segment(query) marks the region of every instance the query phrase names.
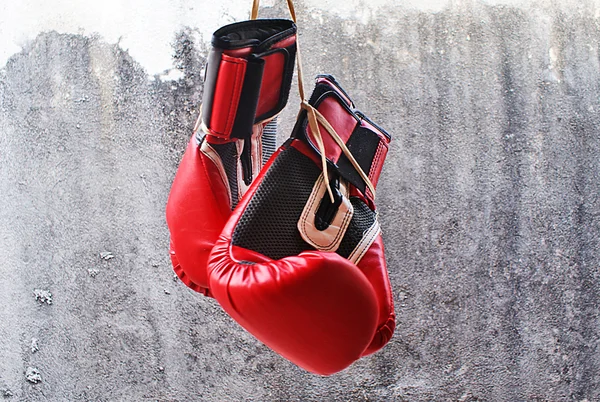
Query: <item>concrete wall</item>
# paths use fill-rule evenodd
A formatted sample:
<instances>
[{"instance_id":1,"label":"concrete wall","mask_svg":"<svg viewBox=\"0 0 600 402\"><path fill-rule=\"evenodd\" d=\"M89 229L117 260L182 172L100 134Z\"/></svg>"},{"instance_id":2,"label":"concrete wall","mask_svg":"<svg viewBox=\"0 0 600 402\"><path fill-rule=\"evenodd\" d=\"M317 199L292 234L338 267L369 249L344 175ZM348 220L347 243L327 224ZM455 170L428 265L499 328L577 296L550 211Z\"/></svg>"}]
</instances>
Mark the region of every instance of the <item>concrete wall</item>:
<instances>
[{"instance_id":1,"label":"concrete wall","mask_svg":"<svg viewBox=\"0 0 600 402\"><path fill-rule=\"evenodd\" d=\"M433 1L323 2L297 0L306 77L322 72L334 74L360 107L395 137L379 186L378 200L397 312L397 333L384 350L327 379L308 374L271 352L226 316L214 301L196 294L174 279L167 254L168 236L163 213L170 185L195 119L202 87L199 73L206 54L208 35L199 35L204 28L242 19L246 9L218 19L192 20L170 33L172 69L164 74L135 60L135 42L128 37L129 48L93 34L49 31L25 35L0 73L0 399L31 401L195 400L318 401L547 401L600 399L599 309L600 191L600 5L595 1ZM295 95L282 117L280 142L287 137L297 110ZM0 30L28 17L27 3L11 15L4 14ZM269 1L262 16L286 15L279 2ZM202 6L191 11L203 16Z\"/></svg>"}]
</instances>

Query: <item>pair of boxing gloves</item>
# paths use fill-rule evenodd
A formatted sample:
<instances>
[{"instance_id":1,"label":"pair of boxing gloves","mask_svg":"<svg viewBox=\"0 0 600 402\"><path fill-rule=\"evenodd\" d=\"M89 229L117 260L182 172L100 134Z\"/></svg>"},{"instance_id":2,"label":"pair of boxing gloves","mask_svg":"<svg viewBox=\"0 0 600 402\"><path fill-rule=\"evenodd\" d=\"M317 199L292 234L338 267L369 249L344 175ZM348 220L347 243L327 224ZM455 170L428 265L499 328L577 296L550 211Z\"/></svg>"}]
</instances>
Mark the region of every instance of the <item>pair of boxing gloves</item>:
<instances>
[{"instance_id":1,"label":"pair of boxing gloves","mask_svg":"<svg viewBox=\"0 0 600 402\"><path fill-rule=\"evenodd\" d=\"M378 181L390 141L389 135L357 110L348 96L332 76L319 76L309 102L333 128L346 147L345 152L319 122L320 133L314 133L306 110L301 110L290 138L276 151L276 117L287 103L294 69L296 49L296 27L293 21L270 19L240 22L223 27L215 32L207 64L201 115L176 174L167 204L166 215L171 237L171 258L175 272L187 286L217 300L226 312L244 328L277 353L310 372L327 375L343 370L358 359L382 348L392 336L395 326L393 299L387 272L383 244L372 190Z\"/></svg>"}]
</instances>

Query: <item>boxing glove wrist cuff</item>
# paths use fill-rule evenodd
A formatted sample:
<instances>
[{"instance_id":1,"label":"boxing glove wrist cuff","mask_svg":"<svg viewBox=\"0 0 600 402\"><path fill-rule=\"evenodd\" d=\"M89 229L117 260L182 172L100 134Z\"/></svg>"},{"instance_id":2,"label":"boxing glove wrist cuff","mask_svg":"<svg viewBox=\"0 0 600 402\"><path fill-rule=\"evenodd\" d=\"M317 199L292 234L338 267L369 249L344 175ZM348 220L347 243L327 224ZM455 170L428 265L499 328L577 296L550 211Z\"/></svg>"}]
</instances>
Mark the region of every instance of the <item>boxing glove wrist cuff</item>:
<instances>
[{"instance_id":1,"label":"boxing glove wrist cuff","mask_svg":"<svg viewBox=\"0 0 600 402\"><path fill-rule=\"evenodd\" d=\"M338 84L333 77L322 75L317 78L317 85L309 103L315 107L330 123L348 150L372 184L374 189L377 183L387 153L390 135L371 121L363 114L354 108L352 101ZM366 183L337 143L324 134L323 139L325 155L330 167L368 198L373 199L375 195L370 193ZM307 143L319 157L322 152L308 122L308 118L304 118L296 129L293 136ZM322 128L321 133L326 133Z\"/></svg>"},{"instance_id":2,"label":"boxing glove wrist cuff","mask_svg":"<svg viewBox=\"0 0 600 402\"><path fill-rule=\"evenodd\" d=\"M282 110L288 99L293 72L296 48L296 25L290 20L253 20L228 25L216 31L212 41L213 48L210 53L207 64L202 109L201 127L204 133L225 140L251 138L253 124L270 119Z\"/></svg>"}]
</instances>

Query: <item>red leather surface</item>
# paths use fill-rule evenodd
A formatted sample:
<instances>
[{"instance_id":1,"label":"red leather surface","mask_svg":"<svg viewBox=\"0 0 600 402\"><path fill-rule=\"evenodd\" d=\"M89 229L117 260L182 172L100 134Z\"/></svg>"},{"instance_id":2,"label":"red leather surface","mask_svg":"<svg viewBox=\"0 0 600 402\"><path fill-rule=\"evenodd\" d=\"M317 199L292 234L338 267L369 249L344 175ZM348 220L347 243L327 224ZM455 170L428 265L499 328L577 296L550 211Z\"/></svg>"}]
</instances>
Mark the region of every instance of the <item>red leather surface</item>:
<instances>
[{"instance_id":1,"label":"red leather surface","mask_svg":"<svg viewBox=\"0 0 600 402\"><path fill-rule=\"evenodd\" d=\"M359 358L372 341L377 325L379 307L376 296L365 275L353 264L336 254L311 251L296 256L273 261L255 252L231 245L231 237L239 220L267 171L280 152L281 147L269 160L229 219L212 252L209 264L209 282L212 293L227 313L258 339L275 351L302 368L317 374L328 375L342 370ZM251 266L238 261L257 262Z\"/></svg>"},{"instance_id":2,"label":"red leather surface","mask_svg":"<svg viewBox=\"0 0 600 402\"><path fill-rule=\"evenodd\" d=\"M169 250L170 257L174 271L181 280L186 285L197 292L204 294L205 296L212 297L209 289L196 284L188 277L183 269L180 264L173 247L172 240L171 242Z\"/></svg>"},{"instance_id":3,"label":"red leather surface","mask_svg":"<svg viewBox=\"0 0 600 402\"><path fill-rule=\"evenodd\" d=\"M230 251L231 232L222 235L213 249L209 267L210 286L213 294L227 313L254 336L272 349L300 367L317 374L328 375L344 369L360 357L371 342L375 333L378 307L376 296L366 278L355 265L336 254L313 251L271 262L259 262L253 265L241 264L232 259ZM237 222L241 209L231 218Z\"/></svg>"},{"instance_id":4,"label":"red leather surface","mask_svg":"<svg viewBox=\"0 0 600 402\"><path fill-rule=\"evenodd\" d=\"M216 145L220 144L231 143L237 141L237 139L235 138L231 138L227 139L216 137L212 135L206 135L205 137L205 141L210 144L216 144Z\"/></svg>"},{"instance_id":5,"label":"red leather surface","mask_svg":"<svg viewBox=\"0 0 600 402\"><path fill-rule=\"evenodd\" d=\"M358 266L335 253L308 251L278 260L272 260L258 253L231 245L232 233L268 169L281 150L281 147L268 162L228 221L213 250L209 260L209 282L212 293L227 313L257 338L279 354L306 370L323 375L328 375L342 370L364 355L373 353L387 343L393 332L394 318L392 298L386 271L382 243L379 238L365 255ZM294 141L299 150L310 151L306 145L298 144Z\"/></svg>"},{"instance_id":6,"label":"red leather surface","mask_svg":"<svg viewBox=\"0 0 600 402\"><path fill-rule=\"evenodd\" d=\"M360 357L373 338L376 326L377 299L365 277L356 266L335 253L306 252L277 261L247 265L238 264L230 258L227 240L216 242L211 261L210 285L214 296L228 313L247 330L272 349L299 366L314 373L328 375L344 369Z\"/></svg>"},{"instance_id":7,"label":"red leather surface","mask_svg":"<svg viewBox=\"0 0 600 402\"><path fill-rule=\"evenodd\" d=\"M259 96L259 100L257 105L256 116L260 116L274 109L279 102L281 95L281 89L283 78L283 74L285 66L285 58L282 52L276 52L262 57L265 62L263 76ZM244 58L250 55L254 49L251 46L246 48L229 50L224 51L223 54L237 58ZM286 48L293 45L296 41L296 34L272 45L270 49L277 49Z\"/></svg>"},{"instance_id":8,"label":"red leather surface","mask_svg":"<svg viewBox=\"0 0 600 402\"><path fill-rule=\"evenodd\" d=\"M374 126L367 121L362 119L361 123L361 127L365 127L378 134L381 140L373 160L370 171L366 172L372 184L376 187L377 183L379 179L388 150L389 139L384 135ZM373 199L373 196L367 188L368 195Z\"/></svg>"},{"instance_id":9,"label":"red leather surface","mask_svg":"<svg viewBox=\"0 0 600 402\"><path fill-rule=\"evenodd\" d=\"M293 45L296 41L296 35L294 35L281 40L272 46L273 49L278 48L286 48Z\"/></svg>"},{"instance_id":10,"label":"red leather surface","mask_svg":"<svg viewBox=\"0 0 600 402\"><path fill-rule=\"evenodd\" d=\"M392 292L387 271L383 243L380 233L356 265L335 253L308 251L278 260L271 260L260 253L231 245L232 233L272 162L276 159L280 149L263 169L229 219L209 258L209 282L212 293L222 306L239 324L272 349L304 369L319 374L328 375L342 370L361 357L376 352L390 340L395 328L395 317ZM348 140L358 122L335 98L328 98L318 107L344 141ZM383 141L376 155L369 175L376 185L387 151L387 139L370 123L368 127L383 137ZM337 161L341 151L323 127L322 132L328 158ZM320 160L312 148L302 140L292 140L291 146L308 156L320 167ZM367 199L369 206L375 208L372 199ZM358 192L352 185L350 193Z\"/></svg>"},{"instance_id":11,"label":"red leather surface","mask_svg":"<svg viewBox=\"0 0 600 402\"><path fill-rule=\"evenodd\" d=\"M368 173L369 178L374 187L378 182L386 155L387 155L388 149L387 145L381 142L379 144L369 172Z\"/></svg>"},{"instance_id":12,"label":"red leather surface","mask_svg":"<svg viewBox=\"0 0 600 402\"><path fill-rule=\"evenodd\" d=\"M327 120L333 127L344 143L346 143L358 123L356 119L343 108L336 99L332 97L328 97L319 105L317 109ZM323 126L319 124L321 134L325 147L327 158L336 164L342 152L341 149ZM318 143L315 138L309 125L307 127L307 133L312 143L316 148Z\"/></svg>"},{"instance_id":13,"label":"red leather surface","mask_svg":"<svg viewBox=\"0 0 600 402\"><path fill-rule=\"evenodd\" d=\"M167 221L171 235L170 254L174 270L184 283L194 290L210 295L206 268L209 254L228 217L231 213L231 205L227 187L221 174L210 157L199 151L193 138L188 145L174 180L167 205ZM256 48L250 46L245 48L225 50L220 56L217 78L215 84L210 122L210 127L206 127L207 134L204 140L209 144L221 144L237 140L229 137L234 124L246 72L247 58ZM259 100L259 106L271 107L279 101L285 59L280 52L266 57L267 79L262 82L260 97L265 96L265 100ZM271 46L273 49L294 45L296 38L294 34ZM215 153L212 158L219 158Z\"/></svg>"},{"instance_id":14,"label":"red leather surface","mask_svg":"<svg viewBox=\"0 0 600 402\"><path fill-rule=\"evenodd\" d=\"M213 107L209 127L211 134L221 138L229 138L234 122L243 85L247 61L243 59L229 56L223 53L215 88L213 102Z\"/></svg>"},{"instance_id":15,"label":"red leather surface","mask_svg":"<svg viewBox=\"0 0 600 402\"><path fill-rule=\"evenodd\" d=\"M369 346L362 355L368 355L375 352L383 347L390 339L393 334L395 327L395 316L392 291L387 271L384 251L384 247L381 234L379 234L374 242L359 262L358 267L366 277L373 288L377 297L379 309L377 324L377 330Z\"/></svg>"},{"instance_id":16,"label":"red leather surface","mask_svg":"<svg viewBox=\"0 0 600 402\"><path fill-rule=\"evenodd\" d=\"M252 52L254 48L252 47L244 47L246 48L235 49L231 49L223 50L223 54L238 58L243 58L249 56Z\"/></svg>"},{"instance_id":17,"label":"red leather surface","mask_svg":"<svg viewBox=\"0 0 600 402\"><path fill-rule=\"evenodd\" d=\"M324 76L318 76L316 80L316 84L323 83L330 84L328 85L335 86L331 81ZM352 109L354 106L352 100L347 97L343 92L339 91L337 91L340 96L345 100L348 105L352 105Z\"/></svg>"},{"instance_id":18,"label":"red leather surface","mask_svg":"<svg viewBox=\"0 0 600 402\"><path fill-rule=\"evenodd\" d=\"M175 271L184 283L195 290L205 293L208 285L206 266L210 252L231 212L230 210L227 189L222 183L220 176L212 161L199 151L196 141L193 137L189 142L175 177L168 200L166 210L167 223L171 234L171 249L175 253L171 255Z\"/></svg>"},{"instance_id":19,"label":"red leather surface","mask_svg":"<svg viewBox=\"0 0 600 402\"><path fill-rule=\"evenodd\" d=\"M264 57L265 63L262 82L260 90L258 106L257 107L256 116L260 116L269 111L275 108L279 101L281 93L281 88L283 77L283 71L285 64L285 57L281 52L277 52Z\"/></svg>"}]
</instances>

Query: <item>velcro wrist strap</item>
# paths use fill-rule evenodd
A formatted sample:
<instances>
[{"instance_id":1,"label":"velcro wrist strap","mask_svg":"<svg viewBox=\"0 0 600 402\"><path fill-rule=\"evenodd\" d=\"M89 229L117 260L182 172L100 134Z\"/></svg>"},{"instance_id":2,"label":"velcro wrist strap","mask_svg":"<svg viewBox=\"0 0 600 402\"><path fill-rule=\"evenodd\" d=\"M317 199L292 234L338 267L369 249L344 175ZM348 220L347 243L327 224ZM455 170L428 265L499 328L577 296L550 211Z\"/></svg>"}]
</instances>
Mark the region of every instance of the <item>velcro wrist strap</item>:
<instances>
[{"instance_id":1,"label":"velcro wrist strap","mask_svg":"<svg viewBox=\"0 0 600 402\"><path fill-rule=\"evenodd\" d=\"M385 132L369 120L361 113L357 111L357 116L361 119L354 129L346 144L347 148L370 180L374 187L376 187L388 150L388 145L390 141ZM363 194L367 194L367 186L343 152L337 162L337 168L341 176L357 187Z\"/></svg>"},{"instance_id":2,"label":"velcro wrist strap","mask_svg":"<svg viewBox=\"0 0 600 402\"><path fill-rule=\"evenodd\" d=\"M202 113L203 125L208 134L224 139L234 137L245 138L251 134L256 109L258 101L264 66L264 60L257 58L238 58L215 52L210 54L218 57L217 63L209 62L207 69L215 68L213 71L207 71L202 107Z\"/></svg>"},{"instance_id":3,"label":"velcro wrist strap","mask_svg":"<svg viewBox=\"0 0 600 402\"><path fill-rule=\"evenodd\" d=\"M331 83L324 85L317 85L310 102L328 121L349 150L355 160L374 186L377 184L388 149L390 138L389 134L375 124L360 112L354 109L354 105L343 91L339 88L333 89ZM326 157L334 169L346 180L351 183L362 193L368 196L367 191L367 185L340 147L330 136L324 128L320 126ZM304 127L305 138L316 153L321 154L317 142L305 118ZM336 82L331 78L332 82Z\"/></svg>"},{"instance_id":4,"label":"velcro wrist strap","mask_svg":"<svg viewBox=\"0 0 600 402\"><path fill-rule=\"evenodd\" d=\"M221 36L213 38L213 44L228 45L226 50L215 46L211 51L207 65L202 106L202 128L208 134L224 140L235 138L250 138L254 124L272 117L281 111L287 102L292 79L295 57L295 25L290 21L291 26L285 31L287 35L282 38L279 31L274 35L280 41L273 43L270 38L261 38L263 42L255 43L247 38L241 41L244 47L234 46L237 42L231 41L232 33L238 33L241 37L262 34L261 25L274 25L273 20L256 20L249 22L240 23L220 29L217 33L225 29L226 35L221 32Z\"/></svg>"}]
</instances>

